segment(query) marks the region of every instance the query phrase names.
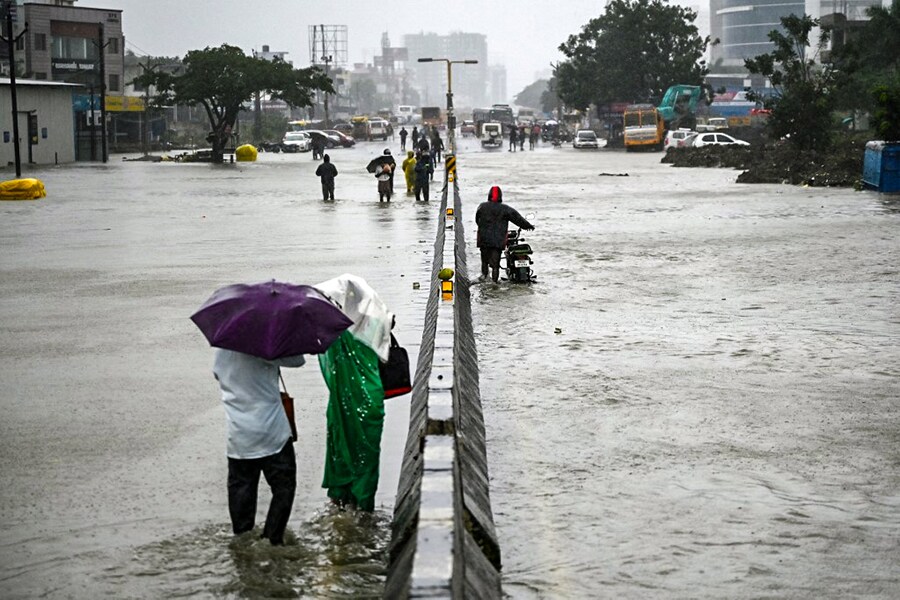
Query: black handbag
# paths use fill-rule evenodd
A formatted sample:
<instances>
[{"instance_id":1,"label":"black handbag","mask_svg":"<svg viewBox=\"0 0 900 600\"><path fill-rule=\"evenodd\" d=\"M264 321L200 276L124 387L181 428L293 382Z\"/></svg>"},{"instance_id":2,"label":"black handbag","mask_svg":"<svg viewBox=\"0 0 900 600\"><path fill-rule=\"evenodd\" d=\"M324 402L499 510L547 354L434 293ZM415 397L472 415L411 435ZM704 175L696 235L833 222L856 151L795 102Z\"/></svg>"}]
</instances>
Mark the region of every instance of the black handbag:
<instances>
[{"instance_id":1,"label":"black handbag","mask_svg":"<svg viewBox=\"0 0 900 600\"><path fill-rule=\"evenodd\" d=\"M412 390L408 354L405 348L401 347L392 333L388 362L384 363L379 362L379 369L385 398L390 398L408 393Z\"/></svg>"}]
</instances>

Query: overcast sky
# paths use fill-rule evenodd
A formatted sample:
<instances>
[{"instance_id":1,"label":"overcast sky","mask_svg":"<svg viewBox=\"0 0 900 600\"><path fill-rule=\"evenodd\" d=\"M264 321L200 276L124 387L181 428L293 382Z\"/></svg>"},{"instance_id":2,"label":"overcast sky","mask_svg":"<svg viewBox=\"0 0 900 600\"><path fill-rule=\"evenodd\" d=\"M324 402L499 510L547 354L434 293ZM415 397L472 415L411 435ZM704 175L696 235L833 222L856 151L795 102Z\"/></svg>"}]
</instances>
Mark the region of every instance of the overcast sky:
<instances>
[{"instance_id":1,"label":"overcast sky","mask_svg":"<svg viewBox=\"0 0 900 600\"><path fill-rule=\"evenodd\" d=\"M370 62L380 51L382 32L388 32L392 46L401 46L403 34L427 32L446 34L456 31L486 34L490 62L504 64L507 69L507 90L511 98L562 57L557 48L570 34L577 33L588 20L601 14L605 2L601 0L440 0L429 1L389 0L382 2L351 0L79 0L76 6L121 9L127 48L138 54L182 56L189 50L229 43L249 51L269 44L271 51L288 51L288 58L297 68L309 65L308 25L348 25L348 57L350 62ZM701 3L688 0L682 3L689 6ZM700 26L703 35L709 27Z\"/></svg>"}]
</instances>

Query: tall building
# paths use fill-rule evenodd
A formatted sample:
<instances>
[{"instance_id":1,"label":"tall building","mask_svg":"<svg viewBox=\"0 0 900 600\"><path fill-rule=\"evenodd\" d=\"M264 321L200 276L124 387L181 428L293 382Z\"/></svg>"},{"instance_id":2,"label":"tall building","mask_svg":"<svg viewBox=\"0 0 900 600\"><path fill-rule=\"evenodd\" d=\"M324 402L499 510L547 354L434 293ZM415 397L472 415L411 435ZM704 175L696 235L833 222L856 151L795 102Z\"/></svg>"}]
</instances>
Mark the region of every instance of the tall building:
<instances>
[{"instance_id":1,"label":"tall building","mask_svg":"<svg viewBox=\"0 0 900 600\"><path fill-rule=\"evenodd\" d=\"M507 91L507 72L505 66L496 64L489 67L489 103L494 104L505 104L509 102Z\"/></svg>"},{"instance_id":2,"label":"tall building","mask_svg":"<svg viewBox=\"0 0 900 600\"><path fill-rule=\"evenodd\" d=\"M452 69L452 88L454 96L454 106L461 108L471 108L488 104L488 82L487 45L486 36L482 34L456 32L444 36L433 33L408 34L404 36L404 45L408 50L408 60L407 67L415 72L415 85L420 95L422 106L446 106L447 80L447 70L444 62L432 63L418 63L417 59L422 57L443 58L454 60L477 60L478 64L454 65Z\"/></svg>"},{"instance_id":3,"label":"tall building","mask_svg":"<svg viewBox=\"0 0 900 600\"><path fill-rule=\"evenodd\" d=\"M842 14L849 20L857 21L866 19L865 11L869 6L880 4L880 0L710 0L710 34L713 40L719 38L719 43L710 48L710 82L715 88L720 84L730 88L761 87L766 84L756 76L751 78L744 67L744 59L771 52L775 47L768 37L771 30L781 30L781 18L794 14L800 16L806 14L815 18L836 13Z\"/></svg>"}]
</instances>

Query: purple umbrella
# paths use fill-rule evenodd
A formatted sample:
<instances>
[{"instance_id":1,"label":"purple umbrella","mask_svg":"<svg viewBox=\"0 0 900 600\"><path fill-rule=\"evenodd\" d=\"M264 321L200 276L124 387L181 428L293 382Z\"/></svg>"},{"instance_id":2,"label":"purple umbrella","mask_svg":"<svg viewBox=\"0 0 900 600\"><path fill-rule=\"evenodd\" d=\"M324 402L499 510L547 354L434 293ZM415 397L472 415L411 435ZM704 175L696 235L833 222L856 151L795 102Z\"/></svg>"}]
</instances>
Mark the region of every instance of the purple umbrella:
<instances>
[{"instance_id":1,"label":"purple umbrella","mask_svg":"<svg viewBox=\"0 0 900 600\"><path fill-rule=\"evenodd\" d=\"M311 286L290 284L272 280L264 283L231 285L218 289L190 318L196 324L212 346L233 350L270 360L287 356L323 353L336 338L353 323L346 315L323 294Z\"/></svg>"}]
</instances>

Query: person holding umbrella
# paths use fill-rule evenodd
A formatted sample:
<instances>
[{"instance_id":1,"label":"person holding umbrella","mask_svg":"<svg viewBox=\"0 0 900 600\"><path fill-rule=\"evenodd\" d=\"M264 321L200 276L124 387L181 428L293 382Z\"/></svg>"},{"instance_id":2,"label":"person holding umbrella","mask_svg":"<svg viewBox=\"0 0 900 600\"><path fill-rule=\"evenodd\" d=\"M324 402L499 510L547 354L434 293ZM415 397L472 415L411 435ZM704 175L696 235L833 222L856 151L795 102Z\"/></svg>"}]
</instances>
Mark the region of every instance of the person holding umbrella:
<instances>
[{"instance_id":1,"label":"person holding umbrella","mask_svg":"<svg viewBox=\"0 0 900 600\"><path fill-rule=\"evenodd\" d=\"M319 357L320 367L328 388L326 459L322 486L333 503L341 508L352 507L368 512L373 511L379 476L380 447L384 418L384 392L378 363L388 361L394 317L375 291L361 277L345 274L314 286L336 302L354 323Z\"/></svg>"},{"instance_id":2,"label":"person holding umbrella","mask_svg":"<svg viewBox=\"0 0 900 600\"><path fill-rule=\"evenodd\" d=\"M302 354L323 352L353 322L338 308L315 288L271 281L260 284L227 286L216 291L191 318L216 350L213 371L220 388L227 422L228 501L233 533L237 535L251 531L254 527L260 473L264 476L273 493L261 537L269 540L272 545L283 544L285 530L290 516L296 488L296 458L292 443L296 438L292 418L293 410L290 404L290 415L279 390L280 367L300 367L305 361Z\"/></svg>"},{"instance_id":3,"label":"person holding umbrella","mask_svg":"<svg viewBox=\"0 0 900 600\"><path fill-rule=\"evenodd\" d=\"M366 168L367 172L375 174L377 178L383 170L382 166L386 164L390 165L390 175L389 179L390 189L391 196L393 193L393 181L394 171L396 167L396 162L389 149L385 149L382 155L376 157L369 162Z\"/></svg>"}]
</instances>

